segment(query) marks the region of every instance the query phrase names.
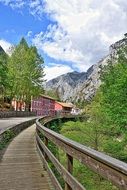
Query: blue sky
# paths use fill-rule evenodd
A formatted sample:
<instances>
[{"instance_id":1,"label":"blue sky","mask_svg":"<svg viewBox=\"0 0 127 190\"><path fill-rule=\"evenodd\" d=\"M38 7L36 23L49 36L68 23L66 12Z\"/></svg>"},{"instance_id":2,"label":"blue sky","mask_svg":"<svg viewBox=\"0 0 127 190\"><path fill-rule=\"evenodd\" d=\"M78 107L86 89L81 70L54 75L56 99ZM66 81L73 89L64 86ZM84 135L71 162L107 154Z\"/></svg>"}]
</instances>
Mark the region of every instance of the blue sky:
<instances>
[{"instance_id":1,"label":"blue sky","mask_svg":"<svg viewBox=\"0 0 127 190\"><path fill-rule=\"evenodd\" d=\"M1 38L4 38L12 43L18 43L20 38L23 36L27 37L27 35L28 31L32 31L34 35L35 34L43 29L45 32L47 27L50 22L46 17L42 20L40 20L36 18L30 14L29 13L27 9L25 7L23 10L19 10L13 9L9 6L5 6L4 4L0 3L0 34Z\"/></svg>"},{"instance_id":2,"label":"blue sky","mask_svg":"<svg viewBox=\"0 0 127 190\"><path fill-rule=\"evenodd\" d=\"M46 79L50 79L65 73L70 72L75 70L80 72L85 71L93 64L94 64L106 55L108 54L108 50L110 45L116 41L122 38L127 31L127 0L109 0L105 1L99 0L52 0L0 0L0 44L6 51L11 44L17 44L24 35L29 44L36 45L40 54L44 57L45 67Z\"/></svg>"},{"instance_id":3,"label":"blue sky","mask_svg":"<svg viewBox=\"0 0 127 190\"><path fill-rule=\"evenodd\" d=\"M45 32L47 28L47 26L52 22L44 15L41 20L38 18L29 13L28 9L27 8L21 9L23 10L17 9L13 9L9 6L7 6L2 3L0 3L0 16L1 14L0 21L0 38L5 40L12 44L16 45L20 40L22 37L26 37L25 38L29 44L32 44L32 38L35 34L40 32L43 31ZM46 64L47 64L53 61L52 60L51 58L46 56L42 51L38 50L41 53L45 60Z\"/></svg>"}]
</instances>

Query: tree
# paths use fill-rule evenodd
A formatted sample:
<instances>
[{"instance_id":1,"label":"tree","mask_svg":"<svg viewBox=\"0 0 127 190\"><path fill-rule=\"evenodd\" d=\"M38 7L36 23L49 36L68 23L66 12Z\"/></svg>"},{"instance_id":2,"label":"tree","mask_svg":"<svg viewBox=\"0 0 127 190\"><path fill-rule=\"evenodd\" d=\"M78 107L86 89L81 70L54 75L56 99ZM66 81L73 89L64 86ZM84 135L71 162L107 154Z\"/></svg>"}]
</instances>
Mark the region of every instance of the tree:
<instances>
[{"instance_id":1,"label":"tree","mask_svg":"<svg viewBox=\"0 0 127 190\"><path fill-rule=\"evenodd\" d=\"M124 46L126 47L120 49L118 52L118 60L117 58L116 63L115 65L113 60L110 60L108 66L104 68L101 77L102 81L101 90L103 94L103 101L102 105L105 110L105 111L111 119L113 123L117 124L117 125L125 127L127 124L127 46Z\"/></svg>"},{"instance_id":2,"label":"tree","mask_svg":"<svg viewBox=\"0 0 127 190\"><path fill-rule=\"evenodd\" d=\"M19 100L23 100L27 103L29 104L31 99L31 97L35 97L39 95L39 94L43 92L43 88L42 86L44 81L43 77L44 77L43 67L43 63L44 63L43 59L38 53L36 47L33 46L29 47L25 39L23 38L22 38L19 44L16 46L14 51L9 59L8 68L8 72L9 82L10 84L8 92L11 98L17 97L16 98Z\"/></svg>"},{"instance_id":3,"label":"tree","mask_svg":"<svg viewBox=\"0 0 127 190\"><path fill-rule=\"evenodd\" d=\"M101 103L102 101L101 108L110 119L110 123L108 126L111 132L110 138L108 138L107 142L103 145L103 150L116 158L121 160L127 162L126 145L126 138L127 134L126 130L127 126L127 46L125 46L118 51L117 56L116 62L114 65L114 60L110 60L108 66L107 66L103 69L101 77L102 81L102 84L100 88L102 94Z\"/></svg>"},{"instance_id":4,"label":"tree","mask_svg":"<svg viewBox=\"0 0 127 190\"><path fill-rule=\"evenodd\" d=\"M58 101L60 101L60 99L56 91L54 90L46 90L45 93L45 95L47 95L53 98Z\"/></svg>"},{"instance_id":5,"label":"tree","mask_svg":"<svg viewBox=\"0 0 127 190\"><path fill-rule=\"evenodd\" d=\"M4 97L6 88L8 83L7 76L7 65L8 57L4 50L3 50L1 46L0 47L0 95L3 100Z\"/></svg>"},{"instance_id":6,"label":"tree","mask_svg":"<svg viewBox=\"0 0 127 190\"><path fill-rule=\"evenodd\" d=\"M105 139L105 135L107 134L110 129L109 128L109 124L110 122L108 117L102 107L102 97L103 99L102 92L99 90L98 90L92 102L86 106L86 113L89 117L89 119L86 123L88 131L88 133L91 139L92 142L93 140L93 148L96 150L102 150L102 144L103 144Z\"/></svg>"},{"instance_id":7,"label":"tree","mask_svg":"<svg viewBox=\"0 0 127 190\"><path fill-rule=\"evenodd\" d=\"M104 129L108 129L108 125L107 127L104 127L103 119L102 117L103 113L100 117L100 122L102 123L99 123L99 120L96 121L97 118L99 118L99 110L97 109L101 107L99 105L95 107L95 101L94 104L94 110L97 110L98 113L96 114L95 115L94 111L91 111L93 116L89 121L85 121L83 122L77 121L75 122L71 121L64 123L63 124L61 131L60 131L62 135L73 140L82 144L89 147L94 148L97 150L99 149L99 151L103 151L103 145L106 141L106 145L107 143L106 130ZM91 190L99 189L108 190L114 190L118 189L116 188L109 183L109 182L105 180L101 177L93 172L85 166L81 165L77 160L74 160L73 166L74 170L73 171L73 175L77 177L78 181L79 181L84 185L86 189ZM63 151L59 150L59 154L60 162L64 165L66 164L65 160L66 160L65 154ZM109 146L108 146L104 148L108 150L109 150ZM111 149L111 143L110 145L110 151ZM103 126L100 125L103 124ZM113 150L111 153L113 152L114 154ZM101 115L101 110L100 113Z\"/></svg>"},{"instance_id":8,"label":"tree","mask_svg":"<svg viewBox=\"0 0 127 190\"><path fill-rule=\"evenodd\" d=\"M89 117L82 122L79 121L75 122L69 122L65 123L61 131L61 133L70 138L71 138L76 141L80 142L80 143L95 149L96 150L102 151L102 144L104 143L105 139L106 133L108 133L108 124L109 122L105 114L101 108L101 103L100 99L101 95L101 92L98 92L92 102L85 107L87 107L86 110L85 114Z\"/></svg>"}]
</instances>

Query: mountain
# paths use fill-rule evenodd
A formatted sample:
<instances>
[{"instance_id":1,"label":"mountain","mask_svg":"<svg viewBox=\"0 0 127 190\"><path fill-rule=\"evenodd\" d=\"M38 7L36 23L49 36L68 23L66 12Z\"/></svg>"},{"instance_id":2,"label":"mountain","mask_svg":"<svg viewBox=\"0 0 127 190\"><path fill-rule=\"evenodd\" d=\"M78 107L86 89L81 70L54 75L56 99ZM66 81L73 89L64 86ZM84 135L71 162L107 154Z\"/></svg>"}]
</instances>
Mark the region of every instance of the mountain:
<instances>
[{"instance_id":1,"label":"mountain","mask_svg":"<svg viewBox=\"0 0 127 190\"><path fill-rule=\"evenodd\" d=\"M115 61L117 57L117 52L119 48L124 46L127 45L127 34L125 34L125 38L111 45L109 49L109 54L97 63L93 65L85 72L80 73L75 71L73 72L62 75L47 82L46 85L45 89L48 90L52 90L56 92L61 100L64 101L90 101L93 97L95 94L101 83L100 79L100 75L101 69L103 66L108 64L108 60L113 60L115 65Z\"/></svg>"},{"instance_id":2,"label":"mountain","mask_svg":"<svg viewBox=\"0 0 127 190\"><path fill-rule=\"evenodd\" d=\"M86 80L87 74L85 72L81 73L75 71L75 72L68 73L60 76L51 80L46 83L46 88L44 89L48 90L52 90L51 89L56 92L57 95L58 93L59 98L64 101L69 100L70 100L72 96L73 98L73 92L74 90L77 86L79 84Z\"/></svg>"}]
</instances>

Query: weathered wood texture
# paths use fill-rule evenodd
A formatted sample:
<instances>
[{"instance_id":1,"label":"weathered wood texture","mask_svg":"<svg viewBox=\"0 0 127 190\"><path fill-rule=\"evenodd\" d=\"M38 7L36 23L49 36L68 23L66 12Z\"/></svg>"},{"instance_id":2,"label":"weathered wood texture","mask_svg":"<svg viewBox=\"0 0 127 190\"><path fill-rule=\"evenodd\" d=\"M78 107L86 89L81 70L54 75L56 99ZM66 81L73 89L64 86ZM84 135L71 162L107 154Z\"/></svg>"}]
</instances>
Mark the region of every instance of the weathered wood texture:
<instances>
[{"instance_id":1,"label":"weathered wood texture","mask_svg":"<svg viewBox=\"0 0 127 190\"><path fill-rule=\"evenodd\" d=\"M36 149L35 136L35 125L33 125L22 132L16 137L13 140L8 147L5 153L1 162L0 163L0 190L49 190L53 189L48 174L43 168L41 160L38 154Z\"/></svg>"},{"instance_id":2,"label":"weathered wood texture","mask_svg":"<svg viewBox=\"0 0 127 190\"><path fill-rule=\"evenodd\" d=\"M38 136L37 141L39 145L43 150L45 156L45 153L52 162L58 171L65 181L66 184L65 189L69 190L71 189L75 190L84 189L83 187L79 185L77 181L75 180L71 174L72 173L73 159L71 158L74 158L80 161L80 162L88 167L98 174L100 174L100 175L114 184L120 189L123 190L127 190L127 164L111 157L99 152L73 141L45 127L40 124L39 120L36 122L37 126L37 135L39 131L43 136L50 140L51 141L60 148L64 150L67 155L68 163L67 167L68 171L64 168L63 167L59 162L52 154L45 145ZM44 122L46 125L46 119L49 124L48 118L44 118ZM51 117L50 120L51 122Z\"/></svg>"}]
</instances>

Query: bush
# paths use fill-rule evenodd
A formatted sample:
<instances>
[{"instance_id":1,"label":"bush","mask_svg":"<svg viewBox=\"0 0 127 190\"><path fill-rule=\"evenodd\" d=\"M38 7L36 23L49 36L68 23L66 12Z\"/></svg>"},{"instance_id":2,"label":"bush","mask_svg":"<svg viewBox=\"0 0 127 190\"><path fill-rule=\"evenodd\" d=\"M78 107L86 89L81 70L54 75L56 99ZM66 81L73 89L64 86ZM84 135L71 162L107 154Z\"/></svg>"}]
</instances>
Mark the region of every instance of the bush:
<instances>
[{"instance_id":1,"label":"bush","mask_svg":"<svg viewBox=\"0 0 127 190\"><path fill-rule=\"evenodd\" d=\"M1 143L0 141L0 150L1 150L6 147L6 146L15 135L14 132L10 131L12 130L8 130L4 133L3 138Z\"/></svg>"}]
</instances>

